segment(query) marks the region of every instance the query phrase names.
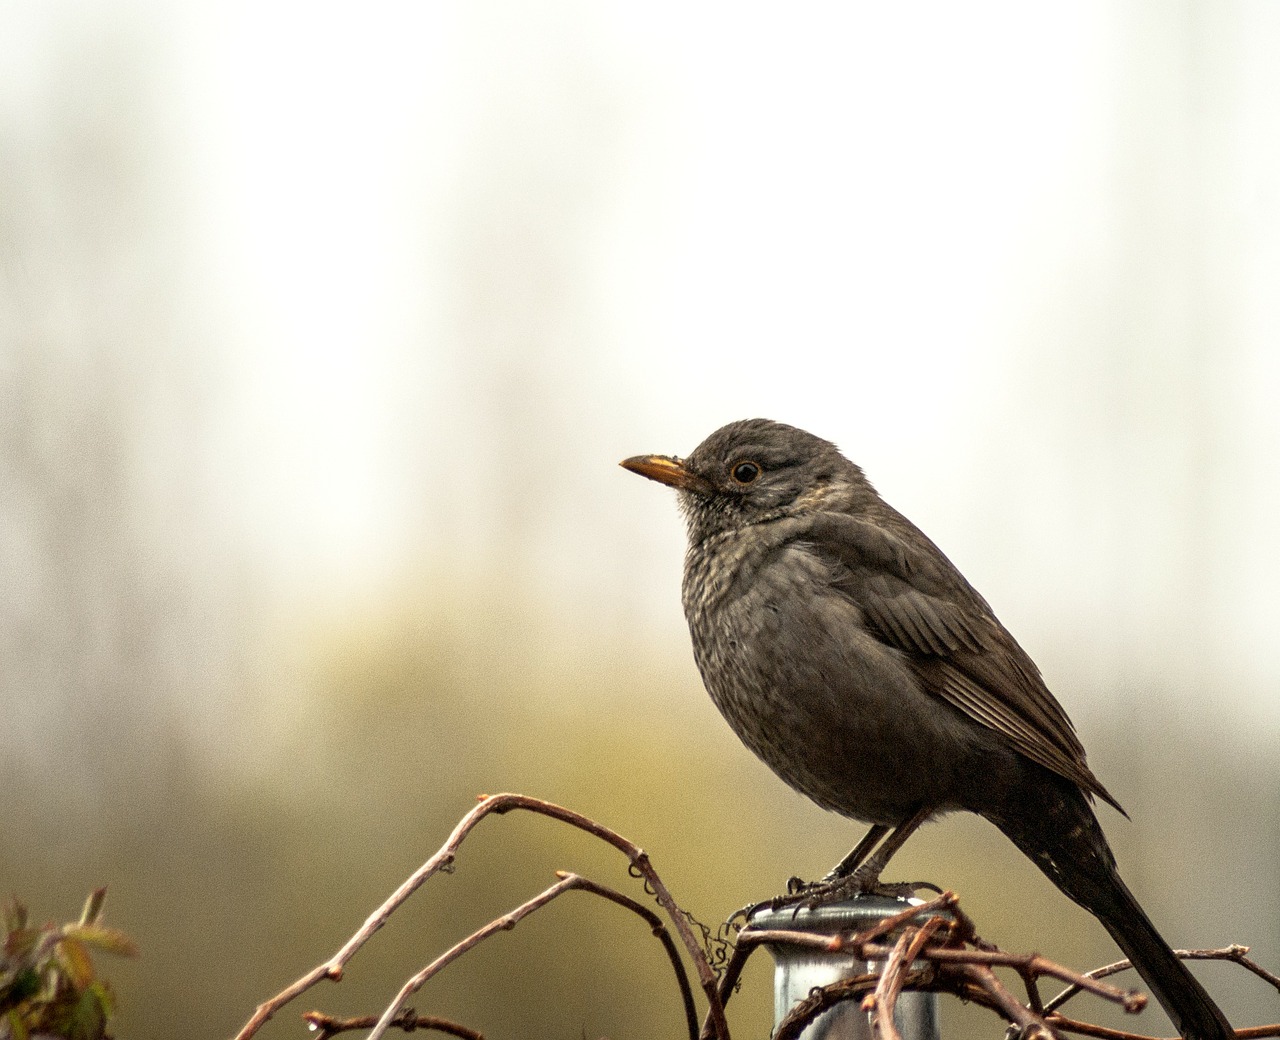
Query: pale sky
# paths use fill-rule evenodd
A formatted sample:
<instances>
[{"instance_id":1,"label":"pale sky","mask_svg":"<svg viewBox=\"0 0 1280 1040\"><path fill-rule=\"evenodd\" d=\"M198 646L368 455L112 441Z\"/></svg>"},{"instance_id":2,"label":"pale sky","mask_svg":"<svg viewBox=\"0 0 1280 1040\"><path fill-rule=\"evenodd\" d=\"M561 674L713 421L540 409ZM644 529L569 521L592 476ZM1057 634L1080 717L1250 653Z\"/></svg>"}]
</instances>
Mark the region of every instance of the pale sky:
<instances>
[{"instance_id":1,"label":"pale sky","mask_svg":"<svg viewBox=\"0 0 1280 1040\"><path fill-rule=\"evenodd\" d=\"M1280 673L1270 652L1280 568L1275 543L1280 254L1280 7L1273 3L807 4L791 8L703 3L180 4L89 1L66 5L16 4L4 51L7 126L38 128L49 85L97 75L73 59L119 38L134 83L147 90L164 190L177 198L190 268L187 296L210 318L197 347L214 418L208 476L212 510L287 611L377 599L412 560L479 568L514 553L531 588L561 610L595 619L632 618L678 636L679 523L670 497L616 470L620 457L642 451L686 452L723 421L764 414L832 438L959 563L1024 641L1104 676L1141 641L1154 661L1194 640L1198 675L1235 670L1225 697L1280 728Z\"/></svg>"}]
</instances>

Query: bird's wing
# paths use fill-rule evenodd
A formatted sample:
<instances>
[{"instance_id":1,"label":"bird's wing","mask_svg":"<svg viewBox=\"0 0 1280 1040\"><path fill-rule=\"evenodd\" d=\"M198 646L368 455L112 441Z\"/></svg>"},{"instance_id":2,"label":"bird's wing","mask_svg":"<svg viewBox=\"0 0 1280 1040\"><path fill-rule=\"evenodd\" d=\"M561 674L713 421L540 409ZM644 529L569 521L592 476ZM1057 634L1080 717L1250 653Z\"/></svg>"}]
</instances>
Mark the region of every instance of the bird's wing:
<instances>
[{"instance_id":1,"label":"bird's wing","mask_svg":"<svg viewBox=\"0 0 1280 1040\"><path fill-rule=\"evenodd\" d=\"M835 564L833 586L859 606L871 632L886 644L906 653L926 689L982 724L1006 736L1020 753L1124 811L1091 772L1071 721L1046 686L1036 665L999 621L983 599L933 544L895 511L888 522L913 532L910 543L882 525L839 513L817 514L800 540Z\"/></svg>"}]
</instances>

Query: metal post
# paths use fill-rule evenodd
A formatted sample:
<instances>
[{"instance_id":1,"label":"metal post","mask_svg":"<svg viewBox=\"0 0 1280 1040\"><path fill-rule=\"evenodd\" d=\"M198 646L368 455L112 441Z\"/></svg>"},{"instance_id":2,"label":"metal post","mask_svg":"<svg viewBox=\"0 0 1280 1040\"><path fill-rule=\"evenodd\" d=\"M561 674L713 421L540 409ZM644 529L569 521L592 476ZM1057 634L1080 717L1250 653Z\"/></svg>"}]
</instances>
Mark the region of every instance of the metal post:
<instances>
[{"instance_id":1,"label":"metal post","mask_svg":"<svg viewBox=\"0 0 1280 1040\"><path fill-rule=\"evenodd\" d=\"M795 1004L809 996L812 990L871 970L867 962L856 960L851 953L828 953L783 943L767 945L775 963L775 1029ZM862 930L921 901L905 901L879 896L862 896L848 901L809 909L760 910L752 916L747 925L750 930L773 930L805 931L822 935ZM861 1010L859 1001L849 999L819 1015L801 1035L801 1040L873 1040L869 1014ZM904 1040L940 1040L937 994L910 991L900 994L893 1020Z\"/></svg>"}]
</instances>

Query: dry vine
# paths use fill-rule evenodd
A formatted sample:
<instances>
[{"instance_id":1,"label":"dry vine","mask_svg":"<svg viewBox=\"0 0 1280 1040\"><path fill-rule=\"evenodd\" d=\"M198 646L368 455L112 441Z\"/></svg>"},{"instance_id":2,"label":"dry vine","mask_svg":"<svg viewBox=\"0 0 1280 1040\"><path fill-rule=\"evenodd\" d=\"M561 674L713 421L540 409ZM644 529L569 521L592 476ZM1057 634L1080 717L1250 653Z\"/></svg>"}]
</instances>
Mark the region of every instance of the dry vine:
<instances>
[{"instance_id":1,"label":"dry vine","mask_svg":"<svg viewBox=\"0 0 1280 1040\"><path fill-rule=\"evenodd\" d=\"M666 919L627 895L571 872L558 871L556 883L470 934L406 981L380 1016L340 1019L312 1011L302 1016L322 1040L350 1030L370 1029L368 1040L381 1040L388 1029L428 1029L468 1040L482 1040L480 1032L438 1017L418 1015L405 1001L440 970L495 933L504 931L569 891L580 891L610 901L641 918L663 945L675 975L691 1040L731 1040L724 1009L752 952L763 945L790 945L853 956L877 968L816 990L790 1010L772 1040L793 1040L820 1014L842 1001L860 999L879 1040L902 1040L893 1022L894 1007L905 989L949 993L992 1010L1018 1029L1023 1039L1054 1038L1065 1032L1107 1040L1156 1040L1150 1037L1070 1019L1057 1010L1076 995L1086 991L1135 1013L1146 1005L1146 997L1135 990L1123 990L1100 980L1130 967L1126 960L1082 974L1034 954L1008 954L980 938L952 892L910 907L866 929L832 934L754 927L748 919L732 944L701 925L677 905L642 849L603 825L559 805L517 794L487 795L459 822L441 848L404 882L335 954L258 1007L235 1040L250 1040L276 1012L322 980L339 981L348 962L420 886L437 873L451 871L461 843L485 816L521 810L547 816L589 833L627 855L630 870L659 905ZM1234 946L1219 950L1176 951L1184 958L1232 960L1279 990L1280 978L1247 958L1248 947ZM709 1008L700 1031L693 993L672 929L693 965ZM1027 995L1024 1004L996 977L995 968L1009 969L1019 976ZM1279 1024L1235 1030L1238 1040L1280 1037ZM1039 980L1048 978L1067 983L1067 988L1046 1003L1040 995Z\"/></svg>"},{"instance_id":2,"label":"dry vine","mask_svg":"<svg viewBox=\"0 0 1280 1040\"><path fill-rule=\"evenodd\" d=\"M408 1033L420 1029L430 1029L466 1040L485 1040L482 1033L438 1016L420 1016L411 1008L406 1007L393 1018L391 1025ZM338 1018L314 1011L304 1013L302 1017L315 1033L317 1040L327 1040L331 1037L347 1031L372 1029L378 1022L377 1016L363 1016L347 1018Z\"/></svg>"},{"instance_id":3,"label":"dry vine","mask_svg":"<svg viewBox=\"0 0 1280 1040\"><path fill-rule=\"evenodd\" d=\"M794 1006L778 1027L772 1040L794 1040L816 1017L842 1001L860 999L862 1008L871 1014L876 1035L883 1040L902 1040L892 1020L899 993L907 989L951 994L990 1009L1015 1026L1023 1038L1052 1038L1066 1032L1108 1040L1157 1040L1137 1033L1112 1029L1069 1018L1055 1010L1081 992L1089 992L1134 1014L1144 1008L1148 999L1137 990L1122 990L1099 979L1132 967L1126 960L1082 974L1035 954L1010 954L979 938L970 919L960 911L955 894L946 891L933 900L909 908L863 931L822 935L811 932L744 927L722 982L721 997L727 1000L750 952L762 945L794 945L827 952L852 954L856 959L877 963L877 969L818 989ZM1234 946L1218 950L1174 951L1187 959L1218 959L1236 962L1280 990L1280 979L1247 958L1248 947ZM1028 997L1023 1004L1004 986L994 972L995 968L1009 968L1020 977ZM1238 1040L1280 1037L1280 1024L1235 1030ZM1068 987L1046 1004L1039 991L1039 980L1045 977L1068 983ZM896 941L891 944L884 938L897 931ZM707 1025L702 1038L713 1036Z\"/></svg>"},{"instance_id":4,"label":"dry vine","mask_svg":"<svg viewBox=\"0 0 1280 1040\"><path fill-rule=\"evenodd\" d=\"M709 1007L709 1018L717 1040L729 1040L729 1032L717 986L717 980L683 912L678 907L642 849L614 831L578 813L546 801L517 794L482 796L478 805L465 815L438 851L402 883L337 952L260 1006L237 1035L235 1040L249 1040L280 1009L324 979L340 981L347 963L419 887L435 874L451 870L460 845L479 822L487 816L521 810L551 817L587 832L623 852L630 860L630 869L639 875L669 918L695 968ZM409 980L375 1023L368 1040L380 1040L401 1011L405 999L443 967L495 932L512 929L519 920L571 889L587 891L610 900L641 916L668 950L681 992L691 1038L698 1035L696 1012L685 969L674 948L669 931L657 916L628 897L578 876L561 873L559 881L529 901L471 934Z\"/></svg>"}]
</instances>

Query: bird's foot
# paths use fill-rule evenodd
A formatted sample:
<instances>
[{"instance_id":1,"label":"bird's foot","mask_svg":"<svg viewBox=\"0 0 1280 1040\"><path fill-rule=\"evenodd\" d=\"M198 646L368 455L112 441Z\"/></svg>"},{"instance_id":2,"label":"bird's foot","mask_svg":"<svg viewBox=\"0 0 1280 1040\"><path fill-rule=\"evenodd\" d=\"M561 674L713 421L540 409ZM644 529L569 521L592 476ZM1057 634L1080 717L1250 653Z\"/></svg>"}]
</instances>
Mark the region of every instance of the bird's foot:
<instances>
[{"instance_id":1,"label":"bird's foot","mask_svg":"<svg viewBox=\"0 0 1280 1040\"><path fill-rule=\"evenodd\" d=\"M856 871L844 876L830 875L812 883L793 876L788 880L786 893L745 908L737 913L748 920L756 912L766 908L773 912L790 907L797 913L802 909L809 910L861 896L872 895L902 900L909 898L922 888L941 894L941 889L928 881L884 883L872 874Z\"/></svg>"},{"instance_id":2,"label":"bird's foot","mask_svg":"<svg viewBox=\"0 0 1280 1040\"><path fill-rule=\"evenodd\" d=\"M737 920L741 919L745 925L750 923L755 914L762 911L774 912L790 907L795 907L797 911L806 906L806 900L813 894L824 888L826 882L808 882L794 876L788 879L786 893L747 905L734 912L728 919L727 924L731 925Z\"/></svg>"},{"instance_id":3,"label":"bird's foot","mask_svg":"<svg viewBox=\"0 0 1280 1040\"><path fill-rule=\"evenodd\" d=\"M800 908L811 909L863 896L878 896L900 900L910 898L921 887L936 888L927 882L902 882L890 883L882 882L878 876L858 870L844 877L829 875L818 882L809 884L803 891L795 893L801 897Z\"/></svg>"}]
</instances>

